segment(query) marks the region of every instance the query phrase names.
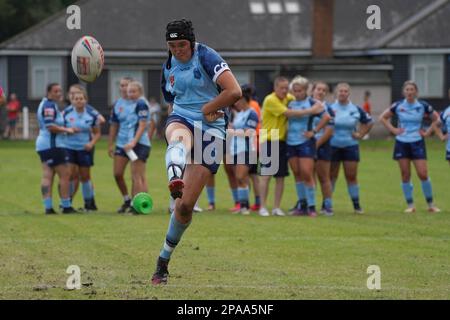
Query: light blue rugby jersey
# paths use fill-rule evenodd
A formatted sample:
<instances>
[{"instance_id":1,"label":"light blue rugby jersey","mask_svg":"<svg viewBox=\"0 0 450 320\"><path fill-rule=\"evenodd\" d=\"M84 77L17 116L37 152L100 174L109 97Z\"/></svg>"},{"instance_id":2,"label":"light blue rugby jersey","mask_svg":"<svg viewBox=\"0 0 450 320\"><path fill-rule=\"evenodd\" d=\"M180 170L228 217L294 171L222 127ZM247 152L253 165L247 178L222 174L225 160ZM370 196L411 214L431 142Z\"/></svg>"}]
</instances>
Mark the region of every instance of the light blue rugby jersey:
<instances>
[{"instance_id":1,"label":"light blue rugby jersey","mask_svg":"<svg viewBox=\"0 0 450 320\"><path fill-rule=\"evenodd\" d=\"M62 114L58 109L57 104L53 101L46 98L43 98L38 108L37 112L37 116L39 127L39 134L36 140L36 151L42 151L47 150L53 148L65 148L65 134L61 133L56 134L52 133L48 130L48 127L53 125L56 126L64 126L64 120Z\"/></svg>"},{"instance_id":2,"label":"light blue rugby jersey","mask_svg":"<svg viewBox=\"0 0 450 320\"><path fill-rule=\"evenodd\" d=\"M446 110L441 113L440 116L442 123L442 131L445 133L450 133L450 105ZM447 143L447 151L450 151L450 138Z\"/></svg>"},{"instance_id":3,"label":"light blue rugby jersey","mask_svg":"<svg viewBox=\"0 0 450 320\"><path fill-rule=\"evenodd\" d=\"M365 112L362 108L350 102L350 103L346 105L342 105L337 101L330 106L332 111L335 115L334 122L335 124L334 129L334 133L332 137L330 142L332 147L343 148L360 144L359 143L358 140L353 138L352 134L356 131L359 123L364 124L368 124L373 122L371 116Z\"/></svg>"},{"instance_id":4,"label":"light blue rugby jersey","mask_svg":"<svg viewBox=\"0 0 450 320\"><path fill-rule=\"evenodd\" d=\"M393 104L390 110L393 114L397 115L398 119L398 128L403 128L404 132L396 137L398 141L406 143L410 143L419 141L423 139L420 133L421 128L422 130L423 121L426 115L431 115L434 111L431 105L426 102L421 100L417 100L412 104L408 103L406 99L404 99Z\"/></svg>"},{"instance_id":5,"label":"light blue rugby jersey","mask_svg":"<svg viewBox=\"0 0 450 320\"><path fill-rule=\"evenodd\" d=\"M296 146L304 143L308 140L304 135L305 132L312 130L314 118L316 118L321 115L313 115L309 116L299 117L294 117L288 118L287 143L287 145L292 146ZM292 110L302 110L309 109L317 102L313 99L309 97L304 100L298 101L296 100L289 103L288 108Z\"/></svg>"},{"instance_id":6,"label":"light blue rugby jersey","mask_svg":"<svg viewBox=\"0 0 450 320\"><path fill-rule=\"evenodd\" d=\"M235 117L233 123L233 129L238 130L240 129L244 131L248 129L252 129L256 130L257 126L259 121L257 113L251 108L247 109L248 110L238 112ZM247 137L233 136L233 139L231 141L231 155L235 155L239 154L243 152L249 152L246 141L250 141L251 140ZM256 131L255 132L255 140L256 138Z\"/></svg>"},{"instance_id":7,"label":"light blue rugby jersey","mask_svg":"<svg viewBox=\"0 0 450 320\"><path fill-rule=\"evenodd\" d=\"M150 114L149 107L145 99L141 98L137 100L126 100L121 98L116 103L113 108L110 122L115 123L119 125L119 129L116 141L116 147L122 148L133 139L139 126L139 122L143 120L147 122L146 128L138 143L146 146L150 146L150 141L148 135L148 125L150 121Z\"/></svg>"},{"instance_id":8,"label":"light blue rugby jersey","mask_svg":"<svg viewBox=\"0 0 450 320\"><path fill-rule=\"evenodd\" d=\"M84 146L90 142L92 138L91 132L93 127L98 127L98 121L99 113L96 109L87 104L82 113L78 113L73 105L69 105L63 112L64 123L67 128L77 128L81 131L71 135L67 135L65 142L66 148L73 150L84 150Z\"/></svg>"},{"instance_id":9,"label":"light blue rugby jersey","mask_svg":"<svg viewBox=\"0 0 450 320\"><path fill-rule=\"evenodd\" d=\"M335 116L330 104L327 102L325 102L325 111L322 112L318 117L314 117L313 122L313 128L316 128L324 116L324 115L328 114L331 118L326 126L319 131L315 134L315 138L318 140L323 136L327 127L333 127L334 129L334 118Z\"/></svg>"},{"instance_id":10,"label":"light blue rugby jersey","mask_svg":"<svg viewBox=\"0 0 450 320\"><path fill-rule=\"evenodd\" d=\"M230 70L227 64L218 53L211 48L203 44L196 43L193 57L186 63L181 63L173 56L171 60L171 68L167 69L167 62L163 65L163 69L161 83L162 92L167 103L173 103L173 114L184 118L191 124L198 127L201 122L203 132L210 129L216 129L210 134L223 139L225 136L225 119L221 118L211 123L204 121L203 115L201 110L204 105L212 100L219 95L220 89L216 83L218 77L225 71Z\"/></svg>"}]
</instances>

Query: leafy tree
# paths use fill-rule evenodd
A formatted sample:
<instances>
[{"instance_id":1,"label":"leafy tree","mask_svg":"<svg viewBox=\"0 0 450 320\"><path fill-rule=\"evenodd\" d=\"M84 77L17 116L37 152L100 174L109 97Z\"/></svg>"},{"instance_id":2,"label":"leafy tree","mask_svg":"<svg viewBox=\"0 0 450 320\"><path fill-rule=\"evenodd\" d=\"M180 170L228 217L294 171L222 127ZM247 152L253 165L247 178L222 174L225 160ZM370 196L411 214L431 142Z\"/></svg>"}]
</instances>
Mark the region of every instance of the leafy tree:
<instances>
[{"instance_id":1,"label":"leafy tree","mask_svg":"<svg viewBox=\"0 0 450 320\"><path fill-rule=\"evenodd\" d=\"M69 0L0 0L0 43L23 31L53 14L77 1Z\"/></svg>"}]
</instances>

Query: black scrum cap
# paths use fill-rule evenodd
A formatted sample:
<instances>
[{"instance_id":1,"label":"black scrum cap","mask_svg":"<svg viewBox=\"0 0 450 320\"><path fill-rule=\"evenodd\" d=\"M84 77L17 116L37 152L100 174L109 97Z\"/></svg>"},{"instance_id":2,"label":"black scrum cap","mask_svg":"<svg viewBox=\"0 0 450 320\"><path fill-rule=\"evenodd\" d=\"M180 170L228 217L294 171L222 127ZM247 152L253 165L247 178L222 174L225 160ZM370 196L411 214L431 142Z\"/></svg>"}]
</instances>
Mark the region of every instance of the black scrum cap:
<instances>
[{"instance_id":1,"label":"black scrum cap","mask_svg":"<svg viewBox=\"0 0 450 320\"><path fill-rule=\"evenodd\" d=\"M166 41L179 40L187 40L191 42L191 44L195 44L195 38L194 29L191 21L184 19L179 20L175 20L169 23L166 28Z\"/></svg>"}]
</instances>

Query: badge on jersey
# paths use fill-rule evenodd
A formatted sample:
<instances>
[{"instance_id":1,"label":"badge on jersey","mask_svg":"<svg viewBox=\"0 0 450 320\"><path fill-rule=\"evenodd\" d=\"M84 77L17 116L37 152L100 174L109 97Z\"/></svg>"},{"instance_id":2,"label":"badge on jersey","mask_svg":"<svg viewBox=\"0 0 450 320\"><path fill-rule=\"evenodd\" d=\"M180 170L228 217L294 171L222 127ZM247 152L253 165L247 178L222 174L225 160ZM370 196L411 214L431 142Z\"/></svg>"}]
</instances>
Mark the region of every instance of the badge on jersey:
<instances>
[{"instance_id":1,"label":"badge on jersey","mask_svg":"<svg viewBox=\"0 0 450 320\"><path fill-rule=\"evenodd\" d=\"M53 119L55 116L55 110L52 108L45 108L44 111L44 117L47 119Z\"/></svg>"},{"instance_id":2,"label":"badge on jersey","mask_svg":"<svg viewBox=\"0 0 450 320\"><path fill-rule=\"evenodd\" d=\"M174 75L171 75L169 78L170 83L173 88L175 81Z\"/></svg>"}]
</instances>

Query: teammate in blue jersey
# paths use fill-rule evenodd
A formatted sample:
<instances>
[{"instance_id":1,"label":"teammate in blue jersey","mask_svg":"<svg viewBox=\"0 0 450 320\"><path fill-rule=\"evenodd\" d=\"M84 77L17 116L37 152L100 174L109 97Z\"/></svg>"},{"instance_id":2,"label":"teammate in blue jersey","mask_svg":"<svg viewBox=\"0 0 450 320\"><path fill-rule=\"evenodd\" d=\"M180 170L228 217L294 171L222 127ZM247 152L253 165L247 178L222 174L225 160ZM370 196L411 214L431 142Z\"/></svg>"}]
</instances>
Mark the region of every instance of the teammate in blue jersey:
<instances>
[{"instance_id":1,"label":"teammate in blue jersey","mask_svg":"<svg viewBox=\"0 0 450 320\"><path fill-rule=\"evenodd\" d=\"M111 121L118 129L115 152L114 153L115 159L120 165L120 169L124 169L131 159L131 170L132 183L131 198L137 194L143 192L148 192L146 176L146 162L150 154L151 146L148 131L151 119L148 103L143 96L144 93L142 83L135 81L130 81L127 86L127 96L128 100L122 105L116 104L113 110ZM130 213L136 213L135 209L130 207L126 210ZM121 171L119 176L123 176L123 171ZM137 159L132 159L133 155Z\"/></svg>"},{"instance_id":2,"label":"teammate in blue jersey","mask_svg":"<svg viewBox=\"0 0 450 320\"><path fill-rule=\"evenodd\" d=\"M72 135L66 137L66 147L69 157L69 161L71 169L71 177L75 177L79 175L81 181L84 204L85 211L96 211L97 209L95 202L93 185L91 181L91 176L90 169L94 164L94 148L101 136L99 113L92 107L87 105L88 99L86 91L80 89L80 91L73 94L72 99L72 104L65 109L63 115L65 126L68 128L76 128L80 131Z\"/></svg>"},{"instance_id":3,"label":"teammate in blue jersey","mask_svg":"<svg viewBox=\"0 0 450 320\"><path fill-rule=\"evenodd\" d=\"M380 120L383 124L396 138L393 158L398 162L400 168L402 179L402 188L408 207L405 211L407 213L412 213L416 211L413 198L413 186L411 182L411 161L414 165L418 176L421 181L422 190L428 204L428 210L432 213L441 211L433 204L433 195L431 182L428 175L426 146L424 138L430 136L440 118L427 102L418 99L418 86L412 81L406 81L403 86L403 94L405 99L394 103L391 107L384 111L380 118ZM428 117L432 119L432 126L426 130L423 129L423 120ZM398 120L398 126L394 127L390 121L393 116L396 116Z\"/></svg>"},{"instance_id":4,"label":"teammate in blue jersey","mask_svg":"<svg viewBox=\"0 0 450 320\"><path fill-rule=\"evenodd\" d=\"M355 213L362 214L363 210L360 205L358 179L357 181L358 164L360 160L359 145L359 141L370 131L373 126L373 119L361 108L353 104L350 100L350 86L346 83L339 83L336 89L337 101L332 104L331 109L335 116L335 128L333 136L331 139L331 167L330 172L333 188L338 178L341 161L343 164L344 172L347 183L348 192L353 203Z\"/></svg>"},{"instance_id":5,"label":"teammate in blue jersey","mask_svg":"<svg viewBox=\"0 0 450 320\"><path fill-rule=\"evenodd\" d=\"M42 168L43 174L41 182L41 190L46 214L55 214L52 201L52 190L55 173L59 176L61 204L64 213L68 214L77 212L72 208L70 196L69 184L70 178L70 170L68 164L68 157L64 142L65 138L65 134L73 134L77 132L77 129L64 127L64 120L62 115L58 108L57 102L61 100L62 96L62 90L59 84L53 83L48 85L47 90L47 96L41 102L37 111L37 117L39 125L39 134L36 140L36 150L40 157L42 164Z\"/></svg>"},{"instance_id":6,"label":"teammate in blue jersey","mask_svg":"<svg viewBox=\"0 0 450 320\"><path fill-rule=\"evenodd\" d=\"M124 202L117 212L120 213L124 213L128 211L131 206L131 199L125 179L125 171L129 161L128 157L120 156L122 155L115 154L115 145L124 147L128 129L124 124L121 124L119 119L125 119L131 107L131 103L127 95L128 84L133 80L129 77L125 77L120 80L119 86L120 98L115 103L111 112L109 133L108 146L108 155L113 158L113 172L116 183L122 195Z\"/></svg>"},{"instance_id":7,"label":"teammate in blue jersey","mask_svg":"<svg viewBox=\"0 0 450 320\"><path fill-rule=\"evenodd\" d=\"M241 88L226 63L217 52L205 45L196 42L191 22L183 19L170 22L166 28L166 39L169 51L169 58L163 66L162 77L162 91L166 100L171 106L172 111L167 121L165 134L168 145L166 156L166 166L169 183L169 188L172 198L177 199L174 212L171 216L165 243L158 259L156 271L152 278L152 284L166 284L168 275L168 265L171 255L191 221L194 206L211 173L215 174L220 164L223 152L223 141L225 137L225 122L223 108L234 104L241 96ZM194 163L187 164L188 156L193 151L194 157ZM194 135L198 131L206 135L198 139L198 134Z\"/></svg>"},{"instance_id":8,"label":"teammate in blue jersey","mask_svg":"<svg viewBox=\"0 0 450 320\"><path fill-rule=\"evenodd\" d=\"M446 147L446 160L449 161L449 165L450 163L450 140L449 136L450 128L450 105L447 109L440 114L440 121L438 125L435 125L434 130L441 140L447 142Z\"/></svg>"},{"instance_id":9,"label":"teammate in blue jersey","mask_svg":"<svg viewBox=\"0 0 450 320\"><path fill-rule=\"evenodd\" d=\"M233 164L238 185L238 198L240 205L240 213L244 215L250 214L249 207L249 184L250 178L249 174L251 165L256 164L257 162L256 137L257 139L256 131L259 121L258 115L250 106L251 96L247 93L242 96L234 105L234 108L238 111L233 121L232 125L233 133L230 146L230 154L233 158Z\"/></svg>"},{"instance_id":10,"label":"teammate in blue jersey","mask_svg":"<svg viewBox=\"0 0 450 320\"><path fill-rule=\"evenodd\" d=\"M80 179L80 174L78 165L72 163L71 166L70 192L72 200L78 191ZM87 97L87 91L82 85L78 84L74 84L70 86L67 97L69 102L69 106L72 105L73 107L73 98L76 93L80 93ZM92 106L88 105L92 109L98 114L97 118L97 122L100 127L106 122L105 118L94 108ZM92 211L96 205L94 200L93 207ZM95 195L95 188L93 192Z\"/></svg>"},{"instance_id":11,"label":"teammate in blue jersey","mask_svg":"<svg viewBox=\"0 0 450 320\"><path fill-rule=\"evenodd\" d=\"M322 204L321 213L327 216L333 216L332 193L332 189L330 176L331 158L331 149L330 140L334 132L334 113L325 99L329 92L329 86L325 82L319 81L314 83L312 90L313 98L317 101L324 103L326 107L326 111L323 112L320 118L316 117L313 122L316 142L316 155L315 172L321 186L322 197L323 199Z\"/></svg>"},{"instance_id":12,"label":"teammate in blue jersey","mask_svg":"<svg viewBox=\"0 0 450 320\"><path fill-rule=\"evenodd\" d=\"M307 96L307 92L309 85L308 79L298 76L291 81L290 86L291 92L296 99L288 104L289 110L310 112L300 117L294 117L288 116L287 145L287 157L295 178L298 201L302 199L302 193L300 187L304 188L306 197L307 209L306 213L311 217L316 217L315 197L314 164L314 160L316 151L315 146L316 142L312 130L313 119L320 114L314 115L313 110L323 110L322 104ZM300 210L293 210L292 215L301 215Z\"/></svg>"}]
</instances>

